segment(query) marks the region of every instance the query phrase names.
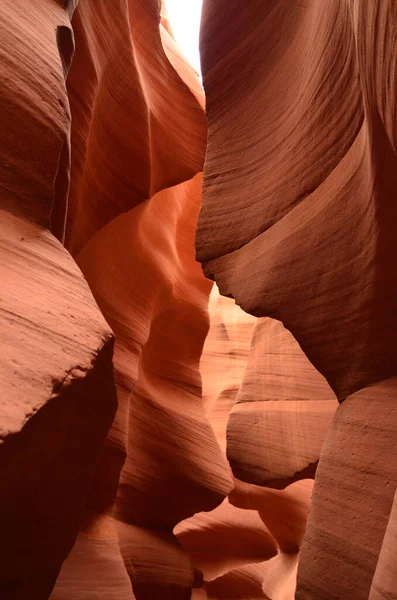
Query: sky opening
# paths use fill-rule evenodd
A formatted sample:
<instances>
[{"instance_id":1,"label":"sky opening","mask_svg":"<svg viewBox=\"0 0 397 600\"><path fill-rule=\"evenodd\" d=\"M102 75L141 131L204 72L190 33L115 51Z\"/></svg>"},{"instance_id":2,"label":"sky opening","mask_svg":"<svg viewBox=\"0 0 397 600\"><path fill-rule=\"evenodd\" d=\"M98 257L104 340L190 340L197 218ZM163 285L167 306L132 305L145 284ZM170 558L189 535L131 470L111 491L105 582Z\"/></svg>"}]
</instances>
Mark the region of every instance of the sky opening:
<instances>
[{"instance_id":1,"label":"sky opening","mask_svg":"<svg viewBox=\"0 0 397 600\"><path fill-rule=\"evenodd\" d=\"M169 21L176 40L183 54L193 67L201 74L199 51L199 35L202 0L165 0Z\"/></svg>"}]
</instances>

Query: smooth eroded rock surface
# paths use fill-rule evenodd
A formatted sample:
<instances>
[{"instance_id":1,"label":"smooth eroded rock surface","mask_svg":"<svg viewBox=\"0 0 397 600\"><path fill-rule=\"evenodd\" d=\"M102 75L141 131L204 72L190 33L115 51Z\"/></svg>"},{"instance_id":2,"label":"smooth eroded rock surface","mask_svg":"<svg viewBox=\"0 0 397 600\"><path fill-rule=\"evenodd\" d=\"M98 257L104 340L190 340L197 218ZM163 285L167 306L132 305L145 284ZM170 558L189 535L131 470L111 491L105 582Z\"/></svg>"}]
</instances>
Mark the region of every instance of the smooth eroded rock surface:
<instances>
[{"instance_id":1,"label":"smooth eroded rock surface","mask_svg":"<svg viewBox=\"0 0 397 600\"><path fill-rule=\"evenodd\" d=\"M0 596L6 600L47 599L62 565L76 538L105 437L113 420L117 406L112 360L114 340L112 333L96 304L81 271L57 239L62 240L66 220L70 155L70 112L64 79L74 51L73 35L69 19L75 6L46 0L31 3L5 0L0 6L0 136L0 388L0 514L3 552L0 568Z\"/></svg>"},{"instance_id":2,"label":"smooth eroded rock surface","mask_svg":"<svg viewBox=\"0 0 397 600\"><path fill-rule=\"evenodd\" d=\"M281 320L292 333L314 366L324 375L340 400L363 387L397 373L397 326L394 302L397 292L397 276L394 268L396 205L395 109L396 11L394 0L366 2L308 0L301 2L251 0L242 9L237 1L204 1L201 34L202 67L209 129L204 178L203 206L198 224L197 249L206 274L217 282L221 293L234 297L243 309L257 316L270 316Z\"/></svg>"},{"instance_id":3,"label":"smooth eroded rock surface","mask_svg":"<svg viewBox=\"0 0 397 600\"><path fill-rule=\"evenodd\" d=\"M119 1L112 5L82 0L72 18L77 48L67 81L72 113L72 163L66 243L83 272L104 315L116 335L114 363L119 402L117 415L107 438L99 472L88 505L97 514L112 513L118 522L121 552L137 599L189 598L196 576L192 562L171 532L177 523L202 510L212 510L221 502L233 485L230 469L203 410L199 361L208 326L208 298L211 287L195 260L194 235L201 198L201 175L206 139L203 95L196 72L181 57L169 30L164 26L158 2ZM167 567L162 566L162 555L167 555Z\"/></svg>"},{"instance_id":4,"label":"smooth eroded rock surface","mask_svg":"<svg viewBox=\"0 0 397 600\"><path fill-rule=\"evenodd\" d=\"M1 386L0 419L0 469L1 473L0 514L3 547L8 549L3 553L0 569L0 595L5 598L47 598L62 563L74 542L97 464L102 443L114 417L117 404L112 365L113 336L101 314L79 269L68 253L50 233L39 226L2 210L0 214L0 279L2 283L0 298L1 346L0 380Z\"/></svg>"},{"instance_id":5,"label":"smooth eroded rock surface","mask_svg":"<svg viewBox=\"0 0 397 600\"><path fill-rule=\"evenodd\" d=\"M396 437L397 421L397 407L396 400L397 380L394 378L371 387L363 389L347 399L337 410L324 446L317 473L307 531L303 544L298 577L297 598L301 600L316 599L322 597L335 599L351 597L359 600L368 598L386 532L391 512L397 483ZM386 539L384 552L388 543ZM387 535L391 536L390 528Z\"/></svg>"},{"instance_id":6,"label":"smooth eroded rock surface","mask_svg":"<svg viewBox=\"0 0 397 600\"><path fill-rule=\"evenodd\" d=\"M295 480L314 476L322 445L337 404L336 398L326 381L313 367L290 332L285 329L281 323L273 319L264 318L257 321L253 334L251 348L243 380L237 394L235 406L231 409L227 430L227 455L236 478L255 484L282 487Z\"/></svg>"},{"instance_id":7,"label":"smooth eroded rock surface","mask_svg":"<svg viewBox=\"0 0 397 600\"><path fill-rule=\"evenodd\" d=\"M314 367L309 378L305 367L295 383L297 364L291 357L281 360L278 336L269 332L270 353L261 347L254 361L251 357L228 424L228 455L237 478L266 485L271 478L314 475L305 469L319 460L307 532L303 544L296 597L303 600L323 598L364 598L393 591L388 549L393 539L393 513L391 507L396 488L393 454L397 329L395 305L397 281L394 265L396 208L396 47L397 13L394 1L307 0L293 3L283 0L268 3L255 0L245 3L204 1L201 34L202 65L208 121L208 142L203 181L203 203L196 237L197 255L207 276L216 281L221 293L233 298L247 313L280 321L300 346L302 362ZM322 378L326 380L340 403L327 435L327 429L336 405ZM256 403L255 394L268 401Z\"/></svg>"},{"instance_id":8,"label":"smooth eroded rock surface","mask_svg":"<svg viewBox=\"0 0 397 600\"><path fill-rule=\"evenodd\" d=\"M0 512L0 599L10 600L396 600L397 370L395 235L397 177L396 140L397 6L393 0L245 0L204 0L201 36L204 95L198 75L179 51L163 0L3 0L0 9Z\"/></svg>"}]
</instances>

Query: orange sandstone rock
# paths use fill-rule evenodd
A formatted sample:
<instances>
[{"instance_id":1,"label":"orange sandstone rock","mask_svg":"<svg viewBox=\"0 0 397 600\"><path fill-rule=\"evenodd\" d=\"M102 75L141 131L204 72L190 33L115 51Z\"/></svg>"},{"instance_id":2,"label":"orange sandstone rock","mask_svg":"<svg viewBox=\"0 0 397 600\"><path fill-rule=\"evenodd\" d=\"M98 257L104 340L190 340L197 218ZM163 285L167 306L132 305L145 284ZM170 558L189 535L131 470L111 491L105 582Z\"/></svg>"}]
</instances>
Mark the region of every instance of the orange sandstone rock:
<instances>
[{"instance_id":1,"label":"orange sandstone rock","mask_svg":"<svg viewBox=\"0 0 397 600\"><path fill-rule=\"evenodd\" d=\"M205 581L210 581L241 565L268 560L277 554L277 544L265 526L256 510L244 510L235 507L226 499L220 506L208 513L199 513L189 519L178 524L174 531L178 539L191 557L195 565L203 574Z\"/></svg>"},{"instance_id":2,"label":"orange sandstone rock","mask_svg":"<svg viewBox=\"0 0 397 600\"><path fill-rule=\"evenodd\" d=\"M233 300L219 295L218 288L214 286L211 293L209 302L210 328L206 338L200 363L200 371L203 383L203 399L205 411L222 449L226 454L226 428L230 412L236 402L236 397L243 380L251 345L252 334L256 319L242 311Z\"/></svg>"},{"instance_id":3,"label":"orange sandstone rock","mask_svg":"<svg viewBox=\"0 0 397 600\"><path fill-rule=\"evenodd\" d=\"M206 128L204 112L188 84L199 86L198 78L190 67L177 58L178 66L171 64L166 55L177 53L172 40L160 22L160 3L156 0L132 0L109 3L105 0L81 0L72 20L76 43L76 52L68 78L68 91L72 114L72 168L67 231L67 245L75 255L93 234L119 214L133 208L161 190L189 179L202 170L206 141Z\"/></svg>"},{"instance_id":4,"label":"orange sandstone rock","mask_svg":"<svg viewBox=\"0 0 397 600\"><path fill-rule=\"evenodd\" d=\"M249 313L277 318L290 330L313 365L325 376L340 401L361 388L397 373L397 325L393 299L397 294L397 274L390 260L395 253L394 223L397 209L394 199L397 184L394 149L396 4L391 0L347 2L314 0L292 3L278 0L270 5L259 0L248 1L240 11L238 2L220 0L204 2L201 36L202 66L209 130L204 179L203 208L199 220L197 236L198 256L207 275L216 280L222 294L232 296Z\"/></svg>"},{"instance_id":5,"label":"orange sandstone rock","mask_svg":"<svg viewBox=\"0 0 397 600\"><path fill-rule=\"evenodd\" d=\"M161 1L146 0L73 0L4 0L0 8L0 281L0 474L0 524L3 552L0 568L0 596L6 600L190 600L395 599L396 499L396 271L394 267L397 175L395 116L397 10L393 0L209 1L204 2L201 43L208 126L207 134L203 93L196 73L179 53ZM194 241L204 166L203 203L196 236L197 256L226 299L213 291L209 335L208 302L211 286L195 260ZM116 339L114 361L119 410L113 376L113 333ZM306 534L306 525L317 463L318 467Z\"/></svg>"},{"instance_id":6,"label":"orange sandstone rock","mask_svg":"<svg viewBox=\"0 0 397 600\"><path fill-rule=\"evenodd\" d=\"M73 36L69 20L73 7L47 0L39 0L31 5L22 0L6 1L0 6L0 64L2 84L0 91L0 281L0 474L0 522L3 549L0 567L0 596L6 600L40 600L48 597L64 560L75 541L104 440L113 419L117 405L112 365L113 335L100 312L78 267L54 235L62 241L66 214L66 201L68 190L70 115L64 80L73 52Z\"/></svg>"},{"instance_id":7,"label":"orange sandstone rock","mask_svg":"<svg viewBox=\"0 0 397 600\"><path fill-rule=\"evenodd\" d=\"M313 367L289 331L278 321L266 318L257 320L252 339L252 344L243 380L238 392L235 406L231 409L227 430L227 455L236 478L256 484L283 487L292 481L314 475L322 445L337 404L336 398L326 381Z\"/></svg>"},{"instance_id":8,"label":"orange sandstone rock","mask_svg":"<svg viewBox=\"0 0 397 600\"><path fill-rule=\"evenodd\" d=\"M394 497L393 504L380 551L378 561L372 582L369 596L369 600L382 600L386 598L394 600L397 594L397 573L395 567L395 550L397 546L397 492Z\"/></svg>"},{"instance_id":9,"label":"orange sandstone rock","mask_svg":"<svg viewBox=\"0 0 397 600\"><path fill-rule=\"evenodd\" d=\"M307 532L302 549L296 597L302 600L325 598L366 598L370 595L386 593L394 578L384 574L384 593L379 578L389 560L384 549L393 541L391 507L396 488L393 457L395 386L397 348L395 299L397 295L394 224L396 220L396 54L397 11L393 0L366 2L308 0L292 3L280 0L270 3L255 0L245 3L207 0L204 4L201 37L202 62L209 130L203 189L203 203L196 239L198 257L207 276L216 281L221 293L234 298L243 309L256 316L277 318L294 336L307 358L328 382L340 402L320 456ZM253 409L246 403L232 411L247 411L251 420L230 416L228 453L237 476L267 484L260 470L264 460L257 441L265 430L270 443L269 474L273 479L275 467L289 476L319 454L321 443L309 431L317 431L308 406L283 423L290 428L297 456L289 455L279 435L274 445L272 433L283 421L282 410L273 421L262 404L258 415L266 424L255 437ZM322 418L322 439L326 431L326 418ZM248 378L259 380L253 368ZM266 383L273 369L267 369ZM262 449L269 451L264 439Z\"/></svg>"},{"instance_id":10,"label":"orange sandstone rock","mask_svg":"<svg viewBox=\"0 0 397 600\"><path fill-rule=\"evenodd\" d=\"M120 216L94 236L76 259L90 282L95 296L116 335L115 366L119 397L119 411L109 437L109 445L123 444L128 458L122 471L117 495L116 518L132 526L123 529L125 538L130 530L133 539L135 527L150 528L152 537L168 530L170 535L174 526L180 521L201 510L212 510L232 487L229 471L200 403L201 386L198 368L204 337L208 326L206 309L209 287L194 259L193 238L195 221L194 202L198 208L201 179L197 177L187 183L159 193L148 202ZM139 579L139 570L131 569L133 587L141 590L137 598L150 598L152 581ZM156 587L161 587L162 569L158 563ZM168 578L165 582L171 598L175 592ZM124 557L128 562L139 555L139 542L132 559L129 554ZM124 551L128 552L134 540L123 542ZM191 570L191 580L183 579L182 584L191 587L193 575ZM102 474L102 480L107 481L106 468ZM111 274L113 287L107 285ZM96 497L92 502L99 507ZM149 587L144 593L145 581Z\"/></svg>"},{"instance_id":11,"label":"orange sandstone rock","mask_svg":"<svg viewBox=\"0 0 397 600\"><path fill-rule=\"evenodd\" d=\"M303 543L298 575L297 598L304 600L322 597L331 598L353 598L359 600L368 598L391 513L397 482L396 438L397 420L396 392L397 380L394 378L362 390L346 400L337 410L323 449L316 477L306 536Z\"/></svg>"},{"instance_id":12,"label":"orange sandstone rock","mask_svg":"<svg viewBox=\"0 0 397 600\"><path fill-rule=\"evenodd\" d=\"M102 311L116 336L114 364L120 405L108 438L88 505L97 514L112 511L119 524L120 546L137 599L188 598L195 583L195 568L171 531L178 522L202 510L212 510L221 502L233 485L229 467L202 408L199 361L208 326L207 303L211 287L195 260L194 235L201 198L201 175L206 139L203 96L196 73L180 56L171 35L161 23L160 3L154 1L105 3L82 0L73 18L77 52L67 81L73 119L71 188L66 243L81 268ZM160 557L166 552L169 563L164 569Z\"/></svg>"},{"instance_id":13,"label":"orange sandstone rock","mask_svg":"<svg viewBox=\"0 0 397 600\"><path fill-rule=\"evenodd\" d=\"M121 555L119 542L114 521L108 517L87 515L73 548L63 565L54 590L49 600L72 600L79 598L90 600L96 600L101 597L110 600L135 600L130 580Z\"/></svg>"}]
</instances>

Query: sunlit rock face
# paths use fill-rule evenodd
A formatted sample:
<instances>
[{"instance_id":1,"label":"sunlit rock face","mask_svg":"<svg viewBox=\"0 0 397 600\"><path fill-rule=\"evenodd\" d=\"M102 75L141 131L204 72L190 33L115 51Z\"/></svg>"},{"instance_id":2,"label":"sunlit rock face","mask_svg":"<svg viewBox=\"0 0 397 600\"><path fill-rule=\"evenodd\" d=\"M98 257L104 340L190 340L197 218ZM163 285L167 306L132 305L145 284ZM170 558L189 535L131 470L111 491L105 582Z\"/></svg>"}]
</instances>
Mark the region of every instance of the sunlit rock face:
<instances>
[{"instance_id":1,"label":"sunlit rock face","mask_svg":"<svg viewBox=\"0 0 397 600\"><path fill-rule=\"evenodd\" d=\"M116 417L110 430L88 504L91 526L106 513L118 544L116 558L114 542L107 542L108 550L100 556L95 552L96 538L90 533L79 541L65 565L53 594L55 599L70 598L70 593L80 593L73 567L80 544L91 545L94 560L123 561L130 580L129 593L139 600L157 598L184 599L190 596L193 585L199 585L194 564L172 533L176 523L200 511L214 509L233 486L229 466L217 443L202 406L199 364L202 348L209 325L207 307L211 287L195 260L194 236L201 195L201 176L206 140L203 94L196 74L181 58L169 31L162 25L158 2L131 2L104 3L80 2L73 19L76 53L67 81L72 115L72 159L66 243L84 274L100 308L116 336L114 362L119 404ZM124 585L121 569L119 581L106 580L110 597L118 598L117 584ZM99 584L92 597L103 598ZM87 578L92 565L86 558Z\"/></svg>"},{"instance_id":2,"label":"sunlit rock face","mask_svg":"<svg viewBox=\"0 0 397 600\"><path fill-rule=\"evenodd\" d=\"M227 599L266 598L277 600L292 600L295 594L297 568L310 502L314 475L328 428L338 403L326 380L314 369L293 337L277 320L266 318L257 319L243 312L232 299L222 297L215 286L209 299L210 327L204 347L200 365L203 381L203 396L206 413L221 446L226 452L235 475L234 486L227 499L214 511L198 514L180 523L174 530L177 537L203 575L204 589L197 598Z\"/></svg>"},{"instance_id":3,"label":"sunlit rock face","mask_svg":"<svg viewBox=\"0 0 397 600\"><path fill-rule=\"evenodd\" d=\"M281 488L293 481L314 475L323 442L337 405L336 398L326 381L313 367L290 332L277 320L266 318L257 319L253 334L251 348L243 380L238 392L235 405L230 413L227 429L227 454L235 476L247 482Z\"/></svg>"},{"instance_id":4,"label":"sunlit rock face","mask_svg":"<svg viewBox=\"0 0 397 600\"><path fill-rule=\"evenodd\" d=\"M397 186L395 114L397 10L393 0L272 0L204 0L201 33L202 70L206 99L197 74L181 55L160 0L3 0L0 7L0 387L0 521L3 553L0 563L0 599L10 600L397 600L395 558L397 538L397 479L395 197Z\"/></svg>"},{"instance_id":5,"label":"sunlit rock face","mask_svg":"<svg viewBox=\"0 0 397 600\"><path fill-rule=\"evenodd\" d=\"M2 303L1 308L1 439L0 460L2 476L1 503L2 541L7 552L0 568L0 597L69 600L80 598L190 598L192 586L201 587L202 577L173 533L175 525L199 511L216 509L233 486L231 471L203 409L199 360L209 325L207 306L211 286L195 259L194 236L201 195L201 174L206 143L206 124L203 93L197 75L179 54L171 32L163 24L158 1L92 2L68 3L40 0L33 5L19 0L2 4L0 53L6 74L0 96L2 129L1 202Z\"/></svg>"},{"instance_id":6,"label":"sunlit rock face","mask_svg":"<svg viewBox=\"0 0 397 600\"><path fill-rule=\"evenodd\" d=\"M202 69L208 121L208 142L203 183L203 202L196 238L198 256L208 277L216 281L221 293L234 298L243 309L258 317L278 319L286 329L267 320L255 329L270 328L258 356L262 371L249 365L229 420L227 453L236 476L250 483L272 485L296 471L301 476L320 453L308 526L301 553L296 595L299 600L352 598L356 599L396 597L390 556L395 548L393 503L397 484L393 441L397 427L395 377L397 373L396 270L394 266L397 178L395 104L397 11L393 0L271 2L204 1L201 35ZM248 597L260 597L258 567L246 577ZM284 435L291 436L294 455L278 453ZM264 394L259 404L250 393L262 380ZM321 444L335 407L333 392L340 402L321 451ZM280 397L274 402L272 386L277 377L282 384ZM299 345L302 360L291 359ZM285 339L286 358L278 357L283 353L281 339Z\"/></svg>"},{"instance_id":7,"label":"sunlit rock face","mask_svg":"<svg viewBox=\"0 0 397 600\"><path fill-rule=\"evenodd\" d=\"M253 330L257 319L241 310L233 300L220 295L217 286L213 286L209 302L210 328L204 346L200 364L200 370L202 378L204 408L219 443L224 453L226 453L226 431L229 414L235 403L237 394L243 381L245 371L250 350Z\"/></svg>"}]
</instances>

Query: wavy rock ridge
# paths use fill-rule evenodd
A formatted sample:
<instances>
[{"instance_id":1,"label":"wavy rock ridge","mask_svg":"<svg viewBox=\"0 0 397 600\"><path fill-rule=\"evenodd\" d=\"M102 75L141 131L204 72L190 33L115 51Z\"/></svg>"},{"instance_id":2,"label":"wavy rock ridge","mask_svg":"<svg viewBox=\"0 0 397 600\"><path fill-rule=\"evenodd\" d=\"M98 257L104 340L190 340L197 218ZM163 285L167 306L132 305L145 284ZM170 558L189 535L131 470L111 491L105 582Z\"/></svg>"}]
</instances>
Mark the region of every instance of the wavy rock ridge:
<instances>
[{"instance_id":1,"label":"wavy rock ridge","mask_svg":"<svg viewBox=\"0 0 397 600\"><path fill-rule=\"evenodd\" d=\"M203 396L206 413L222 448L226 451L235 475L234 488L224 502L212 512L199 514L180 523L175 530L176 535L203 574L205 589L193 593L192 598L243 600L247 598L279 600L293 600L295 593L297 568L310 502L313 482L305 478L313 476L320 456L321 447L338 403L328 385L306 358L298 344L279 322L268 318L258 319L246 314L231 300L220 296L215 286L209 304L211 323L202 356Z\"/></svg>"},{"instance_id":2,"label":"wavy rock ridge","mask_svg":"<svg viewBox=\"0 0 397 600\"><path fill-rule=\"evenodd\" d=\"M395 575L397 460L395 267L395 96L397 9L393 0L246 0L204 0L200 40L205 98L197 75L180 54L161 0L3 0L0 9L0 283L0 522L4 552L0 564L0 597L6 600L293 600L397 600Z\"/></svg>"},{"instance_id":3,"label":"wavy rock ridge","mask_svg":"<svg viewBox=\"0 0 397 600\"><path fill-rule=\"evenodd\" d=\"M286 329L266 319L258 328L269 328L267 355L258 351L264 366L258 370L254 343L249 379L242 386L228 423L228 453L235 475L249 482L271 485L273 480L301 473L318 457L332 412L332 394L319 372L328 382L340 402L321 451L307 531L302 547L296 595L299 600L383 597L396 598L389 555L393 552L393 503L397 484L394 455L396 428L395 393L397 325L394 307L397 291L394 225L396 221L395 94L397 10L393 0L345 0L289 2L280 0L271 3L255 0L245 3L204 1L201 34L202 63L209 131L203 186L203 204L197 229L197 254L207 276L216 281L222 294L232 297L248 314L280 320ZM278 431L276 443L287 431L299 450L287 458L275 453L273 434ZM281 403L272 401L273 384L280 373ZM250 390L263 379L264 392L258 404ZM296 346L289 329L306 356L293 358ZM307 357L317 370L307 371ZM258 442L266 434L263 451ZM288 354L280 361L280 350Z\"/></svg>"},{"instance_id":4,"label":"wavy rock ridge","mask_svg":"<svg viewBox=\"0 0 397 600\"><path fill-rule=\"evenodd\" d=\"M5 85L0 95L4 159L1 172L2 244L5 287L2 291L2 381L6 387L2 414L2 524L8 555L0 570L1 598L48 598L61 569L50 598L189 598L192 586L201 586L200 575L174 535L173 526L196 512L215 508L233 486L230 470L202 408L199 361L208 326L207 303L211 287L194 258L194 234L199 207L206 134L203 95L197 76L179 53L157 1L82 2L75 4L41 0L28 13L26 0L18 0L1 5L1 54ZM53 236L63 242L82 271L63 247Z\"/></svg>"}]
</instances>

